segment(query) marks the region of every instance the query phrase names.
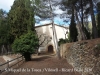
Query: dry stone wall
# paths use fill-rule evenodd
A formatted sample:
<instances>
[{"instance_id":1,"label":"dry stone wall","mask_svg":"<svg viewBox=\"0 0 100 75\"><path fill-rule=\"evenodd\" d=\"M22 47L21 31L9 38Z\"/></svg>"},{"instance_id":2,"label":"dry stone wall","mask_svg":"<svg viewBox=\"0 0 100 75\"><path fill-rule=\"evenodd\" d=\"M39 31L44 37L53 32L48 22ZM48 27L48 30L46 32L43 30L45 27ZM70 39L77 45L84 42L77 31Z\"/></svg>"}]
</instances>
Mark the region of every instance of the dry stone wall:
<instances>
[{"instance_id":1,"label":"dry stone wall","mask_svg":"<svg viewBox=\"0 0 100 75\"><path fill-rule=\"evenodd\" d=\"M100 42L100 39L95 39L97 40L92 40L79 42L69 43L61 45L60 48L61 57L64 58L66 58L69 63L75 68L73 69L79 72L83 74L81 75L100 75L100 47L99 49L100 45L99 46Z\"/></svg>"}]
</instances>

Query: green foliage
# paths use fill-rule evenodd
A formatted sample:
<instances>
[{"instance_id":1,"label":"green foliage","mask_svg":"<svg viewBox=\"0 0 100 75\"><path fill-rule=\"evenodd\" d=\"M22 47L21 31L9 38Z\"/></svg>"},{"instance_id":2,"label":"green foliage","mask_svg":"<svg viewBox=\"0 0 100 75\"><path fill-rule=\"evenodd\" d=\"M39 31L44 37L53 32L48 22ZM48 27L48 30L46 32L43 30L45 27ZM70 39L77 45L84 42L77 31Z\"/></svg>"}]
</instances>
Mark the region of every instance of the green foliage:
<instances>
[{"instance_id":1,"label":"green foliage","mask_svg":"<svg viewBox=\"0 0 100 75\"><path fill-rule=\"evenodd\" d=\"M74 22L72 25L71 24L69 28L70 32L70 42L76 42L77 41L77 37L78 33L76 28L76 24Z\"/></svg>"},{"instance_id":2,"label":"green foliage","mask_svg":"<svg viewBox=\"0 0 100 75\"><path fill-rule=\"evenodd\" d=\"M32 4L34 9L34 14L39 17L42 19L40 20L46 19L51 17L50 13L51 11L50 12L50 7L48 5L48 1L46 0L32 0ZM36 19L37 22L39 19Z\"/></svg>"},{"instance_id":3,"label":"green foliage","mask_svg":"<svg viewBox=\"0 0 100 75\"><path fill-rule=\"evenodd\" d=\"M68 14L72 15L71 16L71 20L69 28L69 32L70 32L68 36L69 38L70 36L69 41L72 42L78 41L77 40L78 32L76 28L75 17L75 11L74 13L75 7L77 7L76 3L79 1L77 0L63 0L62 2L65 7L66 5L66 7L68 10ZM75 6L75 5L76 5L76 6Z\"/></svg>"},{"instance_id":4,"label":"green foliage","mask_svg":"<svg viewBox=\"0 0 100 75\"><path fill-rule=\"evenodd\" d=\"M67 6L71 7L69 6L75 5L75 2L76 4L78 0L62 0L63 4L63 5Z\"/></svg>"},{"instance_id":5,"label":"green foliage","mask_svg":"<svg viewBox=\"0 0 100 75\"><path fill-rule=\"evenodd\" d=\"M3 19L1 20L5 19L5 18L7 14L3 9L0 9L0 20Z\"/></svg>"},{"instance_id":6,"label":"green foliage","mask_svg":"<svg viewBox=\"0 0 100 75\"><path fill-rule=\"evenodd\" d=\"M10 42L9 38L10 38L9 32L10 28L10 27L7 23L7 14L4 10L0 9L0 45L9 44Z\"/></svg>"},{"instance_id":7,"label":"green foliage","mask_svg":"<svg viewBox=\"0 0 100 75\"><path fill-rule=\"evenodd\" d=\"M8 25L4 24L3 24L1 25L0 26L0 42L1 46L3 44L8 44L9 42L9 38L8 40L9 36L9 32Z\"/></svg>"},{"instance_id":8,"label":"green foliage","mask_svg":"<svg viewBox=\"0 0 100 75\"><path fill-rule=\"evenodd\" d=\"M68 43L70 41L67 39L60 38L62 39L59 39L58 43L59 47L61 44Z\"/></svg>"},{"instance_id":9,"label":"green foliage","mask_svg":"<svg viewBox=\"0 0 100 75\"><path fill-rule=\"evenodd\" d=\"M39 44L39 42L38 38L36 34L32 32L28 32L28 33L23 35L16 39L15 40L12 46L14 52L17 53L25 54L26 53L30 53L30 54L34 53Z\"/></svg>"},{"instance_id":10,"label":"green foliage","mask_svg":"<svg viewBox=\"0 0 100 75\"><path fill-rule=\"evenodd\" d=\"M76 24L74 18L74 9L72 9L72 12L71 23L69 27L70 35L70 42L76 42L77 40L78 33L76 28Z\"/></svg>"},{"instance_id":11,"label":"green foliage","mask_svg":"<svg viewBox=\"0 0 100 75\"><path fill-rule=\"evenodd\" d=\"M30 0L15 0L13 6L11 8L10 12L8 14L8 24L9 24L11 28L10 32L12 36L13 35L15 38L19 37L25 33L26 33L30 30L32 30L33 32L34 28L34 22L35 24L34 17L34 12L32 12L33 10L31 6L31 4Z\"/></svg>"}]
</instances>

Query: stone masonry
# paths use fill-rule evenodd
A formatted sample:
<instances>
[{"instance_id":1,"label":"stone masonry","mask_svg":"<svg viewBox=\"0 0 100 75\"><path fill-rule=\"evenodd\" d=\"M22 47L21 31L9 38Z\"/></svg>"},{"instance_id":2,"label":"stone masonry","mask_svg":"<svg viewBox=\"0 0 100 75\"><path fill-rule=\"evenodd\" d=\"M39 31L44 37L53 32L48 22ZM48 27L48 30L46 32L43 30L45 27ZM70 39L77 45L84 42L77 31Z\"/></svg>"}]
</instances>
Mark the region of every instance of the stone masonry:
<instances>
[{"instance_id":1,"label":"stone masonry","mask_svg":"<svg viewBox=\"0 0 100 75\"><path fill-rule=\"evenodd\" d=\"M81 75L100 75L100 39L94 39L96 40L92 40L77 42L64 44L60 46L60 50L61 56L62 58L66 58L69 63L75 68L73 69L79 72L83 74Z\"/></svg>"}]
</instances>

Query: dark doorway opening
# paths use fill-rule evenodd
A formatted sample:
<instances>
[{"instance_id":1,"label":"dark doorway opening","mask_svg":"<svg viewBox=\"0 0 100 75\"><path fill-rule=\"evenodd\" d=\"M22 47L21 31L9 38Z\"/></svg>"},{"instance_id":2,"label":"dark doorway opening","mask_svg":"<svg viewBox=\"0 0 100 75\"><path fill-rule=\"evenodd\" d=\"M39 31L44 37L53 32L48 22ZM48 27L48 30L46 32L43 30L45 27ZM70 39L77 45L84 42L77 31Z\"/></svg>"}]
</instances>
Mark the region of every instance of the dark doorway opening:
<instances>
[{"instance_id":1,"label":"dark doorway opening","mask_svg":"<svg viewBox=\"0 0 100 75\"><path fill-rule=\"evenodd\" d=\"M48 47L48 53L54 53L53 48L52 44L51 46L50 44Z\"/></svg>"}]
</instances>

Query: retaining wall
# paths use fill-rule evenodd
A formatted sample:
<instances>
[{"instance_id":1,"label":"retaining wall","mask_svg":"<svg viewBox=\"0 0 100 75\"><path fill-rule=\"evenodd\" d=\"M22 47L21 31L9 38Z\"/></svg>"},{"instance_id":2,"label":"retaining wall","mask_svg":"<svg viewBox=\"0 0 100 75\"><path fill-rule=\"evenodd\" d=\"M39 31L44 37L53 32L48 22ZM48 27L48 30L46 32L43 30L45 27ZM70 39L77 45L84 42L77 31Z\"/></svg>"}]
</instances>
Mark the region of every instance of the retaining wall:
<instances>
[{"instance_id":1,"label":"retaining wall","mask_svg":"<svg viewBox=\"0 0 100 75\"><path fill-rule=\"evenodd\" d=\"M60 47L60 53L62 58L66 58L69 63L74 67L74 69L81 73L83 74L81 75L100 75L100 44L99 46L100 42L100 39L93 39L95 40L90 40L78 42L70 43L62 44Z\"/></svg>"}]
</instances>

